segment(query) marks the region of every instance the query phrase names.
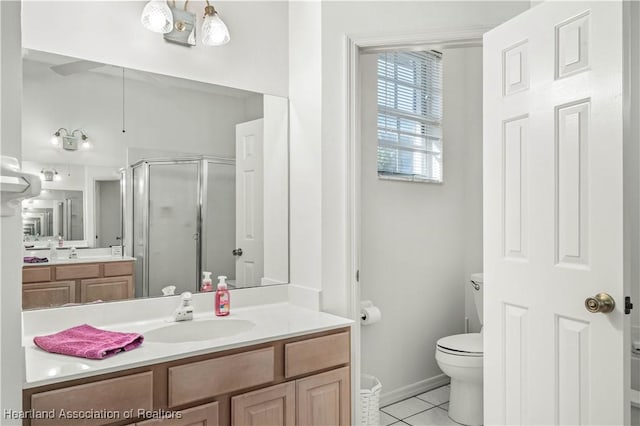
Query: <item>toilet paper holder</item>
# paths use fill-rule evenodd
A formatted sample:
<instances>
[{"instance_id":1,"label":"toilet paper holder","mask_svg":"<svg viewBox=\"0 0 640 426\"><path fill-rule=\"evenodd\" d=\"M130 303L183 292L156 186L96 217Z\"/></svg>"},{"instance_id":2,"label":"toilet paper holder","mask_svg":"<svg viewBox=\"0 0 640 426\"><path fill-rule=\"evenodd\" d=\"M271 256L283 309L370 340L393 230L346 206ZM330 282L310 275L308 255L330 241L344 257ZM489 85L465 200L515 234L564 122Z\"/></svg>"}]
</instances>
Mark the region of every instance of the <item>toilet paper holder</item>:
<instances>
[{"instance_id":1,"label":"toilet paper holder","mask_svg":"<svg viewBox=\"0 0 640 426\"><path fill-rule=\"evenodd\" d=\"M373 307L373 302L369 300L362 300L360 304L361 312L361 316L360 314L361 320L366 320L367 318L366 312L363 311L364 308Z\"/></svg>"},{"instance_id":2,"label":"toilet paper holder","mask_svg":"<svg viewBox=\"0 0 640 426\"><path fill-rule=\"evenodd\" d=\"M372 301L368 300L363 300L360 304L360 319L362 324L366 325L378 322L381 318L381 314L379 308L375 307ZM371 314L371 317L368 315Z\"/></svg>"}]
</instances>

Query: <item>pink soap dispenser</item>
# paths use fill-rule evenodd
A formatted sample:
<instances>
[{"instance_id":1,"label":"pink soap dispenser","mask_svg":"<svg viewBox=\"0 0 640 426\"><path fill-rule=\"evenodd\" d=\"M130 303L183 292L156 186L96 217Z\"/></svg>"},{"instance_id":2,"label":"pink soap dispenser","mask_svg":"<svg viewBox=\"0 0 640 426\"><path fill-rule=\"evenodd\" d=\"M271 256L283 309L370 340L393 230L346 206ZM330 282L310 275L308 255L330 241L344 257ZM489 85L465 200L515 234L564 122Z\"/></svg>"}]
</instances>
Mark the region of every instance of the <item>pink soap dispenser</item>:
<instances>
[{"instance_id":1,"label":"pink soap dispenser","mask_svg":"<svg viewBox=\"0 0 640 426\"><path fill-rule=\"evenodd\" d=\"M215 314L218 316L225 316L229 315L230 311L230 294L227 288L226 276L218 276L219 281L217 286L217 290L215 296Z\"/></svg>"},{"instance_id":2,"label":"pink soap dispenser","mask_svg":"<svg viewBox=\"0 0 640 426\"><path fill-rule=\"evenodd\" d=\"M204 292L209 292L213 291L213 287L211 277L211 272L205 271L203 271L203 279L201 287L201 291Z\"/></svg>"}]
</instances>

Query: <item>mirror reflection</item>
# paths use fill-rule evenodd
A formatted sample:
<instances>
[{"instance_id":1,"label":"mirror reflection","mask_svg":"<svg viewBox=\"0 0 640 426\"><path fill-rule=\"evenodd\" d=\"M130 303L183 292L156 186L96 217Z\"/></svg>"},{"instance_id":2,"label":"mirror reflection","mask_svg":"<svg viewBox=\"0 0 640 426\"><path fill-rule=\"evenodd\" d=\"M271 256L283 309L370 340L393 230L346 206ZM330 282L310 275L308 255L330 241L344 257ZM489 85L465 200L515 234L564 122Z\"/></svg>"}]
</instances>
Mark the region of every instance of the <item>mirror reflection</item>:
<instances>
[{"instance_id":1,"label":"mirror reflection","mask_svg":"<svg viewBox=\"0 0 640 426\"><path fill-rule=\"evenodd\" d=\"M24 241L36 241L40 238L63 238L67 240L82 240L84 231L83 220L83 192L71 190L45 190L41 192L40 196L23 201L23 210L22 217Z\"/></svg>"},{"instance_id":2,"label":"mirror reflection","mask_svg":"<svg viewBox=\"0 0 640 426\"><path fill-rule=\"evenodd\" d=\"M93 62L27 49L23 59L23 170L42 175L43 194L23 203L23 227L25 254L24 308L31 308L162 295L169 292L199 291L204 271L212 272L215 289L216 276L225 275L231 288L288 283L288 101L283 98ZM85 265L81 274L68 273L65 267L77 264Z\"/></svg>"}]
</instances>

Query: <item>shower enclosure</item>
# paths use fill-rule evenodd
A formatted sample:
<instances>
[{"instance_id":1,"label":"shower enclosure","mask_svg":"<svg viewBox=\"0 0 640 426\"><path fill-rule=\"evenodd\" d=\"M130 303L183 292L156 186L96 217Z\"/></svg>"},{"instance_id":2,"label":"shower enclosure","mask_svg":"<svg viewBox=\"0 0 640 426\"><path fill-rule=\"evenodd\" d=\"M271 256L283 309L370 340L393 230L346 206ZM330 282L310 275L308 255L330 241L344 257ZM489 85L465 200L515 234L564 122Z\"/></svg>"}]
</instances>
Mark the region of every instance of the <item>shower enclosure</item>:
<instances>
[{"instance_id":1,"label":"shower enclosure","mask_svg":"<svg viewBox=\"0 0 640 426\"><path fill-rule=\"evenodd\" d=\"M135 297L162 296L162 288L172 285L176 286L176 294L186 291L198 292L203 269L212 272L213 276L226 275L231 280L235 280L235 259L233 253L236 238L235 231L236 211L235 160L208 157L142 160L131 166L133 209L132 255L136 257L135 286Z\"/></svg>"}]
</instances>

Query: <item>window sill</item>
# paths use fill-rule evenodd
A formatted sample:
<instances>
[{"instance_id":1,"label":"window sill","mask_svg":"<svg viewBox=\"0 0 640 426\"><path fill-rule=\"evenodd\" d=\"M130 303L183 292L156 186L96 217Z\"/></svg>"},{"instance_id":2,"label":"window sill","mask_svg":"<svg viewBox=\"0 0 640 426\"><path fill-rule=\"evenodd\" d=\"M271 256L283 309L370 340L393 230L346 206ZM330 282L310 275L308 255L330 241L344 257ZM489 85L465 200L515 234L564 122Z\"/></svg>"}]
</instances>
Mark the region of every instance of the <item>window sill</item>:
<instances>
[{"instance_id":1,"label":"window sill","mask_svg":"<svg viewBox=\"0 0 640 426\"><path fill-rule=\"evenodd\" d=\"M410 182L420 183L439 184L443 184L443 180L437 180L424 178L415 176L401 175L394 175L378 174L378 179L383 180L397 181Z\"/></svg>"}]
</instances>

